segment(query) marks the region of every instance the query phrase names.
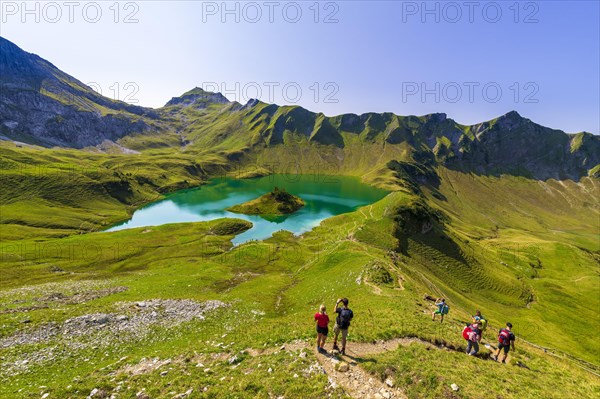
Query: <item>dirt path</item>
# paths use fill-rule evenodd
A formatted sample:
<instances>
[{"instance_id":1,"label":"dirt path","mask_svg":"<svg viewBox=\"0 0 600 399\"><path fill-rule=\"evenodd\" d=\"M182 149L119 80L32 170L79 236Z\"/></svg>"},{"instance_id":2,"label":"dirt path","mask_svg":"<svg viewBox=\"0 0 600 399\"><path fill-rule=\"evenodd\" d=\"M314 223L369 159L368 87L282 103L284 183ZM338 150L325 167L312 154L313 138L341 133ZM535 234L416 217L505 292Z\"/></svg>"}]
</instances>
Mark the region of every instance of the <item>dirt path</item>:
<instances>
[{"instance_id":1,"label":"dirt path","mask_svg":"<svg viewBox=\"0 0 600 399\"><path fill-rule=\"evenodd\" d=\"M351 397L357 399L407 399L406 393L392 379L388 379L383 382L362 369L361 364L370 360L372 356L390 351L394 351L400 346L405 346L415 343L439 350L454 351L453 347L439 347L427 341L414 337L412 338L397 338L386 341L379 341L372 343L349 342L346 351L346 355L327 353L320 353L316 351L312 341L296 341L284 344L280 347L270 347L258 349L249 348L245 350L252 356L257 356L274 353L283 350L297 352L313 352L317 361L321 365L331 384L335 387L340 387ZM338 370L342 361L348 364L348 370L344 371ZM326 345L327 350L331 349L332 344L330 339ZM491 347L487 349L496 349Z\"/></svg>"},{"instance_id":2,"label":"dirt path","mask_svg":"<svg viewBox=\"0 0 600 399\"><path fill-rule=\"evenodd\" d=\"M346 351L346 355L335 356L330 353L322 354L313 349L317 359L324 369L331 382L338 385L352 398L363 399L369 399L408 398L401 387L397 386L395 381L388 379L382 382L361 368L360 364L370 360L371 356L390 351L394 351L400 346L404 346L416 343L440 350L452 351L456 349L448 347L439 347L427 341L417 338L397 338L386 341L378 341L374 343L367 343L349 342ZM345 372L336 370L336 365L341 361L348 363L349 369Z\"/></svg>"},{"instance_id":3,"label":"dirt path","mask_svg":"<svg viewBox=\"0 0 600 399\"><path fill-rule=\"evenodd\" d=\"M373 355L388 351L393 351L400 345L405 345L415 342L424 342L417 339L407 338L372 343L357 343L353 342L349 343L345 355L320 354L315 349L315 356L328 376L331 383L340 387L350 396L354 398L367 399L407 398L405 394L401 388L397 387L394 381L390 379L382 382L368 373L360 367L360 364L369 360L370 355ZM346 362L349 366L347 371L340 371L336 370L336 365L339 367L340 362Z\"/></svg>"},{"instance_id":4,"label":"dirt path","mask_svg":"<svg viewBox=\"0 0 600 399\"><path fill-rule=\"evenodd\" d=\"M375 343L365 343L349 342L345 355L334 354L329 353L325 354L317 352L311 343L300 341L283 345L281 348L246 349L251 356L256 356L273 353L279 350L302 351L313 351L317 360L322 367L333 386L340 387L352 398L363 399L389 399L393 398L404 399L406 395L401 388L397 387L393 380L389 379L384 382L380 381L361 368L360 364L369 360L370 356L389 351L395 351L399 345L406 345L416 342L434 347L431 343L414 338L399 338L386 341L379 341ZM343 362L348 363L348 371L339 371L335 369ZM326 346L331 347L331 342Z\"/></svg>"},{"instance_id":5,"label":"dirt path","mask_svg":"<svg viewBox=\"0 0 600 399\"><path fill-rule=\"evenodd\" d=\"M389 380L383 383L369 374L360 367L360 363L367 361L370 355L378 354L387 351L394 351L398 346L416 342L424 342L417 339L402 338L374 343L349 343L347 348L346 355L334 355L330 353L324 354L317 352L312 343L301 341L285 344L278 348L273 347L261 349L249 349L245 350L252 356L271 354L280 350L299 351L313 351L317 360L322 367L333 386L340 387L352 398L363 399L370 399L407 398L400 388L396 387L393 381ZM338 371L335 366L345 361L349 367L347 371Z\"/></svg>"}]
</instances>

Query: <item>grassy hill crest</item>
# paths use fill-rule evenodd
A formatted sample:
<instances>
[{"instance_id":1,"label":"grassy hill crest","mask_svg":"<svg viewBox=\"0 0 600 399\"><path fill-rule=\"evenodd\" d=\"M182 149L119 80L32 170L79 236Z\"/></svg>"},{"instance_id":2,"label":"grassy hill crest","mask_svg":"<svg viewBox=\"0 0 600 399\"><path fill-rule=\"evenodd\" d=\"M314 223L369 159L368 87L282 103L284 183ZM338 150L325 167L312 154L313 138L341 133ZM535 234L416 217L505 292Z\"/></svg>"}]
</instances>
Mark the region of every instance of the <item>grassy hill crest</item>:
<instances>
[{"instance_id":1,"label":"grassy hill crest","mask_svg":"<svg viewBox=\"0 0 600 399\"><path fill-rule=\"evenodd\" d=\"M304 201L299 197L289 193L283 188L274 187L273 190L253 200L227 208L230 212L254 215L287 215L295 212L304 206Z\"/></svg>"}]
</instances>

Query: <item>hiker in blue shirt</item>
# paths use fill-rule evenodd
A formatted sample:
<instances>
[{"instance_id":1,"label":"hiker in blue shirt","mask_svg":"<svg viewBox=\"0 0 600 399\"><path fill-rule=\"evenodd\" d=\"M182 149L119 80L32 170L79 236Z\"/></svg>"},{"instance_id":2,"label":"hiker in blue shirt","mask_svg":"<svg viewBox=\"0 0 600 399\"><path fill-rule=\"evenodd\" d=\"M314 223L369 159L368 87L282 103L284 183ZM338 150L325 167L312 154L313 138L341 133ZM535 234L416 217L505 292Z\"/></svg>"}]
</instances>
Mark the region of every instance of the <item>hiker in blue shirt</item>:
<instances>
[{"instance_id":1,"label":"hiker in blue shirt","mask_svg":"<svg viewBox=\"0 0 600 399\"><path fill-rule=\"evenodd\" d=\"M479 328L481 331L482 336L484 335L487 327L488 323L487 319L482 315L480 310L476 310L476 314L472 317L472 323L477 323L479 324Z\"/></svg>"},{"instance_id":2,"label":"hiker in blue shirt","mask_svg":"<svg viewBox=\"0 0 600 399\"><path fill-rule=\"evenodd\" d=\"M435 304L437 308L433 313L432 311L432 321L435 321L435 316L438 314L442 315L441 316L441 321L439 322L443 322L445 313L446 314L448 314L449 308L449 307L446 303L444 298L438 298L440 299L436 300Z\"/></svg>"}]
</instances>

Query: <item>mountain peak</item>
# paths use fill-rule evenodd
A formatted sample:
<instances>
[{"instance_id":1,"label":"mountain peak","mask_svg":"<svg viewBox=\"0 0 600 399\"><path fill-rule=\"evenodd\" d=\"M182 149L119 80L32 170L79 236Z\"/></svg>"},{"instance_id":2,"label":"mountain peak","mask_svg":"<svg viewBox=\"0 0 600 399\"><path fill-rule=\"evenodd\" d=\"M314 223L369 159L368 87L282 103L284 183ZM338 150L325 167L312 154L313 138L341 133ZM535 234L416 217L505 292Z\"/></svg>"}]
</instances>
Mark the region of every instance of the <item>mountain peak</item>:
<instances>
[{"instance_id":1,"label":"mountain peak","mask_svg":"<svg viewBox=\"0 0 600 399\"><path fill-rule=\"evenodd\" d=\"M205 108L209 103L224 104L231 102L227 98L220 93L210 92L199 87L195 87L178 97L174 97L164 106L171 106L176 105L189 106L193 105L198 108Z\"/></svg>"},{"instance_id":2,"label":"mountain peak","mask_svg":"<svg viewBox=\"0 0 600 399\"><path fill-rule=\"evenodd\" d=\"M15 44L4 38L0 37L0 84L7 87L20 88L24 88L38 90L43 80L53 78L53 65L34 54L29 53L23 50Z\"/></svg>"},{"instance_id":3,"label":"mountain peak","mask_svg":"<svg viewBox=\"0 0 600 399\"><path fill-rule=\"evenodd\" d=\"M241 108L244 109L252 108L261 103L262 102L258 99L252 98L247 101L247 103Z\"/></svg>"},{"instance_id":4,"label":"mountain peak","mask_svg":"<svg viewBox=\"0 0 600 399\"><path fill-rule=\"evenodd\" d=\"M442 122L446 120L447 118L447 114L445 113L431 113L433 114L429 114L425 115L425 119L429 121L436 122Z\"/></svg>"},{"instance_id":5,"label":"mountain peak","mask_svg":"<svg viewBox=\"0 0 600 399\"><path fill-rule=\"evenodd\" d=\"M215 94L217 93L207 91L200 87L194 87L194 88L184 93L182 96L191 95L200 95Z\"/></svg>"},{"instance_id":6,"label":"mountain peak","mask_svg":"<svg viewBox=\"0 0 600 399\"><path fill-rule=\"evenodd\" d=\"M522 116L516 111L513 110L493 120L498 126L504 130L508 130L509 131L522 125L527 122L532 122Z\"/></svg>"},{"instance_id":7,"label":"mountain peak","mask_svg":"<svg viewBox=\"0 0 600 399\"><path fill-rule=\"evenodd\" d=\"M517 121L515 120L520 120L524 119L517 111L513 110L512 110L507 113L501 116L500 118L512 120Z\"/></svg>"}]
</instances>

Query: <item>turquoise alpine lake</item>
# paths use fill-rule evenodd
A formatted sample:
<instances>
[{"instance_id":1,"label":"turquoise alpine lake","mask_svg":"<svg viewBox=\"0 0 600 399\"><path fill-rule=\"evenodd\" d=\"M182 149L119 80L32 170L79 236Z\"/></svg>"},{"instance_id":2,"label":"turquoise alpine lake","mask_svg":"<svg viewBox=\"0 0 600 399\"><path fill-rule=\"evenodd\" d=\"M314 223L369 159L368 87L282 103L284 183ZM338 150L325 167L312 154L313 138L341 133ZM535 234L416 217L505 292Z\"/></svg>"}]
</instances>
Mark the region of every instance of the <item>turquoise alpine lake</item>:
<instances>
[{"instance_id":1,"label":"turquoise alpine lake","mask_svg":"<svg viewBox=\"0 0 600 399\"><path fill-rule=\"evenodd\" d=\"M362 183L357 177L341 176L307 175L270 175L264 177L245 179L221 178L211 180L206 184L197 188L184 190L169 194L163 199L136 210L128 221L113 226L106 231L114 231L131 228L175 223L207 221L225 217L243 219L251 222L254 227L232 239L236 245L252 240L260 240L270 237L275 231L286 230L296 234L300 234L310 230L326 218L355 210L356 208L378 201L389 192ZM228 212L226 208L249 201L273 190L275 186L281 188L305 200L305 206L293 214L276 216L247 215Z\"/></svg>"}]
</instances>

